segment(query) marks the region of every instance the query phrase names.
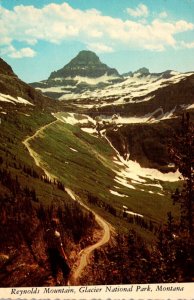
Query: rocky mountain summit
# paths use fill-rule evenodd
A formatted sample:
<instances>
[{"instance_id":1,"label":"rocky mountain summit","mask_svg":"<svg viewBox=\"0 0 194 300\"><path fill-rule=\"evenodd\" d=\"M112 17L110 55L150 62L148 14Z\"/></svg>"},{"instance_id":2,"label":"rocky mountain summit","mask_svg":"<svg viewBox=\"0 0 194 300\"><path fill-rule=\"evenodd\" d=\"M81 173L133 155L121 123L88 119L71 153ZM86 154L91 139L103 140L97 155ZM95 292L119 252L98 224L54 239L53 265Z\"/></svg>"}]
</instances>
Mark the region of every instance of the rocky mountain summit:
<instances>
[{"instance_id":1,"label":"rocky mountain summit","mask_svg":"<svg viewBox=\"0 0 194 300\"><path fill-rule=\"evenodd\" d=\"M99 58L94 52L90 51L83 50L65 66L57 71L52 72L47 80L44 80L40 82L31 83L31 86L41 90L46 95L56 99L59 99L65 95L69 95L74 94L78 96L79 94L89 90L89 91L93 91L97 88L102 88L114 83L122 81L123 77L120 75L116 69L108 67L107 65L101 62Z\"/></svg>"},{"instance_id":2,"label":"rocky mountain summit","mask_svg":"<svg viewBox=\"0 0 194 300\"><path fill-rule=\"evenodd\" d=\"M77 56L74 58L66 65L61 69L57 71L52 72L48 80L52 79L63 78L74 78L77 76L87 77L92 78L97 78L105 75L109 76L118 77L120 76L117 70L109 67L105 64L101 62L99 58L94 52L90 51L82 50L84 51L79 52Z\"/></svg>"}]
</instances>

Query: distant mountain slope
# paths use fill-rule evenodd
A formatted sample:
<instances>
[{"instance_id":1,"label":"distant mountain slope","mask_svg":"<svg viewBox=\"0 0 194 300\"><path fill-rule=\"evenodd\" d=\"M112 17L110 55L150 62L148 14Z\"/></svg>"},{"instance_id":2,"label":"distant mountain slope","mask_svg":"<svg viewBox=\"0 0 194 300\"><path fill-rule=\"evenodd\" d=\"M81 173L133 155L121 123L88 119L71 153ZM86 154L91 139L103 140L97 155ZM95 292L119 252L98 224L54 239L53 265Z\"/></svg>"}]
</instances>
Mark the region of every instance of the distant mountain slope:
<instances>
[{"instance_id":1,"label":"distant mountain slope","mask_svg":"<svg viewBox=\"0 0 194 300\"><path fill-rule=\"evenodd\" d=\"M170 70L159 73L150 73L149 69L145 67L141 68L134 72L129 72L119 76L117 71L108 67L102 63L96 54L90 51L82 51L65 66L56 72L52 72L48 80L32 84L36 88L41 90L46 95L62 101L61 105L71 105L75 112L77 110L96 116L103 115L105 119L110 118L114 115L121 116L121 118L140 117L147 121L160 120L173 117L185 108L194 103L194 72L182 73ZM137 123L142 120L134 119L133 122ZM130 123L132 120L125 120L124 123Z\"/></svg>"},{"instance_id":2,"label":"distant mountain slope","mask_svg":"<svg viewBox=\"0 0 194 300\"><path fill-rule=\"evenodd\" d=\"M194 73L189 73L181 74L179 73L168 79L158 78L136 78L132 82L132 78L128 78L123 84L118 84L108 89L104 90L104 96L96 91L96 95L100 101L94 98L87 101L83 99L83 104L92 113L112 116L114 114L119 114L124 117L132 117L130 116L142 117L146 116L147 120L156 118L160 119L164 117L169 117L166 115L171 115L171 117L181 110L194 103ZM93 100L93 106L89 107ZM78 103L81 104L81 99Z\"/></svg>"}]
</instances>

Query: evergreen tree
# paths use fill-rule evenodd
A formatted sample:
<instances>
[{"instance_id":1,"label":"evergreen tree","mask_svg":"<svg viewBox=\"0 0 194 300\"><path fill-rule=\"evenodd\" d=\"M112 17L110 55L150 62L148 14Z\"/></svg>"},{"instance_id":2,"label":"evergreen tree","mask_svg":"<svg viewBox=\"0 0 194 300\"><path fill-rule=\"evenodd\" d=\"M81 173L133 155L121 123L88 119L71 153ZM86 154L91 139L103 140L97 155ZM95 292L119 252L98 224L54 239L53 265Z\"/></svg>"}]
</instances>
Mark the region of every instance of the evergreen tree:
<instances>
[{"instance_id":1,"label":"evergreen tree","mask_svg":"<svg viewBox=\"0 0 194 300\"><path fill-rule=\"evenodd\" d=\"M194 226L193 213L194 207L193 208L194 194L194 126L190 119L188 112L187 114L183 116L181 129L175 140L174 144L170 146L170 155L176 166L181 174L181 178L183 181L183 185L181 189L176 189L172 196L174 203L179 203L181 208L180 215L180 219L176 225L170 212L168 216L167 228L162 230L160 233L158 246L160 265L161 265L160 272L160 276L163 282L188 281L192 281L194 277L194 259L193 255L194 251L194 242L193 238Z\"/></svg>"},{"instance_id":2,"label":"evergreen tree","mask_svg":"<svg viewBox=\"0 0 194 300\"><path fill-rule=\"evenodd\" d=\"M181 206L181 228L185 230L185 235L187 235L191 238L193 238L194 226L194 219L193 221L194 215L194 124L190 120L189 112L184 116L183 114L182 121L182 125L181 130L179 136L176 136L176 144L170 146L170 154L176 166L179 170L182 175L184 182L182 190L176 189L176 190L172 197L174 201L174 203L178 202Z\"/></svg>"}]
</instances>

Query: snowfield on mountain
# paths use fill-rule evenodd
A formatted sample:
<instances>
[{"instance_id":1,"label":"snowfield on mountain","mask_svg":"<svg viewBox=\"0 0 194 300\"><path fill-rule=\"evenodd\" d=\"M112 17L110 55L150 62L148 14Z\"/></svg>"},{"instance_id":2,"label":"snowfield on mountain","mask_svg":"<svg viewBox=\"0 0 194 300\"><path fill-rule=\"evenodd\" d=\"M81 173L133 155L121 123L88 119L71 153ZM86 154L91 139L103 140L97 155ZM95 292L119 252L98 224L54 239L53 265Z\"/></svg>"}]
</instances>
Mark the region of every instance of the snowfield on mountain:
<instances>
[{"instance_id":1,"label":"snowfield on mountain","mask_svg":"<svg viewBox=\"0 0 194 300\"><path fill-rule=\"evenodd\" d=\"M153 75L151 74L147 75L143 75L143 77L141 73L136 73L131 77L124 77L123 82L119 83L112 84L107 87L99 89L98 88L93 91L89 91L83 92L80 96L71 92L66 91L64 95L59 98L59 100L87 99L91 99L97 103L95 103L97 107L103 105L98 103L99 98L104 101L108 100L110 97L114 100L110 104L116 105L125 104L125 102L141 102L148 101L154 98L154 95L148 96L155 91L166 86L177 83L189 76L193 75L193 72L184 73L172 72L168 73L171 77L166 79L161 75L156 76L158 74ZM43 93L45 91L42 89ZM49 90L52 91L52 88Z\"/></svg>"},{"instance_id":2,"label":"snowfield on mountain","mask_svg":"<svg viewBox=\"0 0 194 300\"><path fill-rule=\"evenodd\" d=\"M12 97L11 95L7 95L0 93L0 101L4 102L8 102L14 104L18 103L19 104L30 105L34 105L34 104L29 102L29 101L26 100L21 97Z\"/></svg>"}]
</instances>

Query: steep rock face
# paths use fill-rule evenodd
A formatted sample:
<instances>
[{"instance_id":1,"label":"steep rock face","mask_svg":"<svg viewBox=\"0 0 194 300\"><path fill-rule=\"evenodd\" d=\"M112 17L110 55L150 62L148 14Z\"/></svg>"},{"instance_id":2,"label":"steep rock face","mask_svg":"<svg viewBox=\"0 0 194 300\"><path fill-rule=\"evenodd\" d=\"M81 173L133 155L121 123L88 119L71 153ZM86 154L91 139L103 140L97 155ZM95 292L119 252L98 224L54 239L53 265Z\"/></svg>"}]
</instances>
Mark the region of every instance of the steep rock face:
<instances>
[{"instance_id":1,"label":"steep rock face","mask_svg":"<svg viewBox=\"0 0 194 300\"><path fill-rule=\"evenodd\" d=\"M168 152L168 147L169 141L173 139L175 134L178 130L180 124L178 120L174 121L170 120L166 120L159 123L153 124L127 124L120 128L116 132L112 130L107 131L107 135L116 149L117 149L123 157L127 157L127 154L130 154L130 159L139 162L141 166L159 169L162 171L169 171L169 164L171 163Z\"/></svg>"},{"instance_id":2,"label":"steep rock face","mask_svg":"<svg viewBox=\"0 0 194 300\"><path fill-rule=\"evenodd\" d=\"M14 73L12 69L4 60L0 58L0 89L1 99L0 103L2 107L3 106L18 105L28 104L28 102L38 107L44 108L48 108L51 106L53 107L54 102L53 100L46 97L32 87L27 84L18 78L16 74ZM27 102L26 102L22 100L18 100L18 98L21 98L27 101ZM15 101L13 100L11 99L15 99Z\"/></svg>"},{"instance_id":3,"label":"steep rock face","mask_svg":"<svg viewBox=\"0 0 194 300\"><path fill-rule=\"evenodd\" d=\"M113 76L118 77L119 75L116 69L111 68L101 62L98 56L93 52L84 50L85 51L82 51L66 65L61 69L55 72L52 72L49 78L49 79L60 78L64 78L69 77L73 78L77 76L87 77L94 78L100 77L104 75Z\"/></svg>"},{"instance_id":4,"label":"steep rock face","mask_svg":"<svg viewBox=\"0 0 194 300\"><path fill-rule=\"evenodd\" d=\"M106 131L106 135L113 145L119 152L124 158L129 157L131 160L136 161L143 167L155 168L165 172L173 171L173 167L170 160L168 148L171 142L175 143L176 136L181 132L181 126L182 112L175 118L165 120L155 123L146 123L126 124L122 126L118 126L115 131L115 126L111 128ZM189 112L191 121L194 121L194 108L185 112Z\"/></svg>"},{"instance_id":5,"label":"steep rock face","mask_svg":"<svg viewBox=\"0 0 194 300\"><path fill-rule=\"evenodd\" d=\"M17 77L14 73L10 65L7 64L4 60L0 58L0 75L14 76Z\"/></svg>"}]
</instances>

